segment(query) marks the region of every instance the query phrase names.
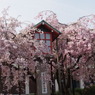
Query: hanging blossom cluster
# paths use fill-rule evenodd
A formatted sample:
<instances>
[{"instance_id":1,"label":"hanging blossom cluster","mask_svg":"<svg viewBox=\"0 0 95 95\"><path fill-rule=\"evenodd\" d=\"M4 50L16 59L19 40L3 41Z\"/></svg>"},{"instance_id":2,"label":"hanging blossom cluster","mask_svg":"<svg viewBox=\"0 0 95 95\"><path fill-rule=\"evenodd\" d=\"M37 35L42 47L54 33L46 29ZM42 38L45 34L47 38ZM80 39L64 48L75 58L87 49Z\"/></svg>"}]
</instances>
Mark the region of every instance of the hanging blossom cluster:
<instances>
[{"instance_id":1,"label":"hanging blossom cluster","mask_svg":"<svg viewBox=\"0 0 95 95\"><path fill-rule=\"evenodd\" d=\"M18 21L18 20L14 18L9 16L7 12L7 9L6 9L2 12L3 16L1 17L0 18L0 71L1 69L0 77L2 77L1 79L4 85L3 89L4 88L3 90L8 90L12 88L15 85L19 85L19 81L25 81L25 79L24 77L28 75L33 76L35 75L35 69L37 65L37 64L34 60L36 56L39 56L44 55L49 53L48 50L47 46L42 42L38 42L35 38L34 40L34 34L37 29L29 27L29 26L22 30L21 29L21 33L18 34L18 28L21 28L21 25L22 23ZM8 87L6 89L4 87Z\"/></svg>"},{"instance_id":2,"label":"hanging blossom cluster","mask_svg":"<svg viewBox=\"0 0 95 95\"><path fill-rule=\"evenodd\" d=\"M88 80L88 82L90 81L91 83L91 79L92 79L94 83L95 77L95 69L94 71L95 67L94 62L95 57L94 55L95 49L94 51L95 45L95 30L87 27L88 26L89 26L87 22L86 22L88 18L87 17L85 18L80 19L75 23L73 23L69 25L64 29L63 33L59 38L59 55L61 55L61 57L60 61L63 65L63 70L66 74L68 73L66 73L69 68L74 78L78 79L82 79L87 82ZM92 18L91 21L89 18L89 21L90 23L95 20L95 19ZM85 27L84 25L85 22Z\"/></svg>"}]
</instances>

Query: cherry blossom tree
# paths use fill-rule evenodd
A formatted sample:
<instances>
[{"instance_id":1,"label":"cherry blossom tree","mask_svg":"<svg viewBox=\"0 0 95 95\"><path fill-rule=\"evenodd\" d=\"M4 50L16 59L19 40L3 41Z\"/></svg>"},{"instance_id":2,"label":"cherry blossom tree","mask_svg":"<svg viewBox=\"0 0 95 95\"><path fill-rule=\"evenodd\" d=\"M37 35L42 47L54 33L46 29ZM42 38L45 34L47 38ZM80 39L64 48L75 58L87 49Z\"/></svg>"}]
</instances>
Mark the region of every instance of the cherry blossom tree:
<instances>
[{"instance_id":1,"label":"cherry blossom tree","mask_svg":"<svg viewBox=\"0 0 95 95\"><path fill-rule=\"evenodd\" d=\"M35 71L37 64L37 62L35 62L35 58L38 56L43 59L43 57L45 54L49 54L47 46L41 41L39 43L34 37L35 31L39 31L37 29L33 28L31 29L32 26L28 26L24 29L18 34L18 28L21 27L22 22L21 22L14 18L9 16L7 12L9 10L5 9L4 10L2 13L3 14L0 18L0 66L1 70L0 74L1 78L0 78L3 83L2 91L8 91L6 92L11 93L10 90L12 88L15 86L20 89L16 89L19 90L19 94L21 94L21 83L24 81L25 84L25 76L29 75L30 76L35 76ZM2 83L1 84L2 86Z\"/></svg>"},{"instance_id":2,"label":"cherry blossom tree","mask_svg":"<svg viewBox=\"0 0 95 95\"><path fill-rule=\"evenodd\" d=\"M78 80L82 79L84 82L84 87L86 82L87 83L91 84L89 86L93 84L95 80L95 61L94 63L95 58L94 53L95 49L95 29L94 31L95 23L95 15L91 15L82 17L77 20L77 22L69 24L69 25L59 23L57 18L56 14L51 11L47 10L48 11L44 11L40 12L37 18L42 19L44 19L53 26L57 29L61 31L62 33L54 43L53 47L54 49L54 55L57 60L57 61L53 61L56 63L57 62L56 67L57 67L56 70L57 74L60 79L58 79L59 81L58 80L60 90L62 93L62 88L65 94L66 95L70 95L71 83L73 87L73 84L70 82L73 80ZM60 72L59 74L57 71L58 69ZM56 43L57 41L57 45ZM60 73L60 77L59 75Z\"/></svg>"},{"instance_id":3,"label":"cherry blossom tree","mask_svg":"<svg viewBox=\"0 0 95 95\"><path fill-rule=\"evenodd\" d=\"M59 68L61 68L63 77L60 78L63 80L63 84L64 92L68 94L65 95L69 95L69 93L68 93L71 87L71 78L75 79L73 80L78 80L82 79L84 82L88 83L93 84L95 79L94 80L95 75L93 74L95 74L95 70L94 55L94 39L95 31L90 29L89 27L88 29L87 24L85 27L83 24L83 22L78 21L78 22L68 25L64 30L62 35L59 38L58 44L59 48L58 46L59 52L58 51L59 58L59 62L61 67ZM87 19L86 17L85 20Z\"/></svg>"}]
</instances>

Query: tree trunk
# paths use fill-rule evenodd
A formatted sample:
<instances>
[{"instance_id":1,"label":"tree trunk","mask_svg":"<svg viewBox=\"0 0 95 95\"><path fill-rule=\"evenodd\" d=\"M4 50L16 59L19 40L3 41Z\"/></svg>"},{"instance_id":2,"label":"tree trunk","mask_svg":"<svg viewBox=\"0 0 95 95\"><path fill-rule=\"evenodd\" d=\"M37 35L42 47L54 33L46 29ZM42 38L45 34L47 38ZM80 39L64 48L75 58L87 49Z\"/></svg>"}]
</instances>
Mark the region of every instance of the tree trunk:
<instances>
[{"instance_id":1,"label":"tree trunk","mask_svg":"<svg viewBox=\"0 0 95 95\"><path fill-rule=\"evenodd\" d=\"M20 81L18 82L19 86L19 95L21 95L21 87L20 89L21 85L20 87Z\"/></svg>"}]
</instances>

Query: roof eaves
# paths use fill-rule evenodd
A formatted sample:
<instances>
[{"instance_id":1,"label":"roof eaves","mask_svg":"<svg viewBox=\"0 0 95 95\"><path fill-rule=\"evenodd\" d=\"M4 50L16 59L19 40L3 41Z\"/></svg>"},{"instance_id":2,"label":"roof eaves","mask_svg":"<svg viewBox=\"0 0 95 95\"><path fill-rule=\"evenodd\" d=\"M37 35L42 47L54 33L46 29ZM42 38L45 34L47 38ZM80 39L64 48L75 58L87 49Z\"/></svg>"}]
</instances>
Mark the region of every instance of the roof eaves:
<instances>
[{"instance_id":1,"label":"roof eaves","mask_svg":"<svg viewBox=\"0 0 95 95\"><path fill-rule=\"evenodd\" d=\"M41 22L45 22L45 24L46 24L51 28L58 32L60 34L62 33L55 28L46 22L47 21L42 20Z\"/></svg>"},{"instance_id":2,"label":"roof eaves","mask_svg":"<svg viewBox=\"0 0 95 95\"><path fill-rule=\"evenodd\" d=\"M41 24L43 23L41 22L43 22L51 28L55 30L57 33L61 34L61 32L56 29L49 24L44 20L42 20L42 21L35 25L33 26L36 27Z\"/></svg>"}]
</instances>

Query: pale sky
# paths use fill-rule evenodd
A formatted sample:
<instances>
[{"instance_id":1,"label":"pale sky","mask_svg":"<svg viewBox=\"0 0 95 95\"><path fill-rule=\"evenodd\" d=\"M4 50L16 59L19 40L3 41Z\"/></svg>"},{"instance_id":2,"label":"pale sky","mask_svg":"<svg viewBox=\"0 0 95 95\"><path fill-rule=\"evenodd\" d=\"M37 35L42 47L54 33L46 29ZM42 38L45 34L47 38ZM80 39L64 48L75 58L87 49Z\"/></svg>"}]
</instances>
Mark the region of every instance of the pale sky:
<instances>
[{"instance_id":1,"label":"pale sky","mask_svg":"<svg viewBox=\"0 0 95 95\"><path fill-rule=\"evenodd\" d=\"M57 14L57 15L59 22L67 24L73 22L75 22L78 18L86 15L95 14L95 0L0 0L0 13L4 8L8 8L6 7L10 6L9 11L9 15L13 16L14 17L18 17L16 16L21 15L20 20L23 21L35 22L34 17L40 12L46 10L50 10Z\"/></svg>"}]
</instances>

